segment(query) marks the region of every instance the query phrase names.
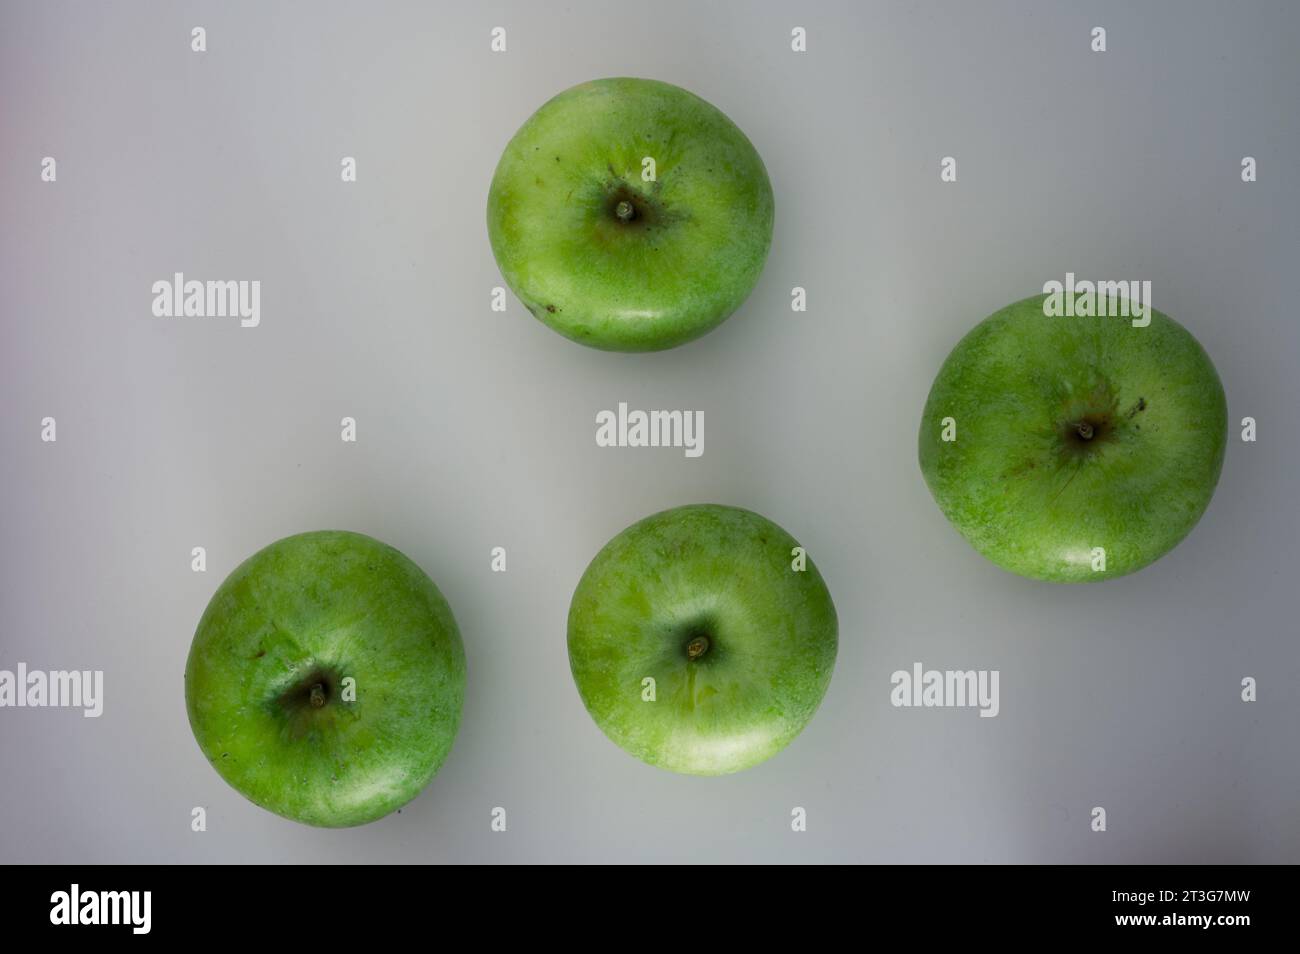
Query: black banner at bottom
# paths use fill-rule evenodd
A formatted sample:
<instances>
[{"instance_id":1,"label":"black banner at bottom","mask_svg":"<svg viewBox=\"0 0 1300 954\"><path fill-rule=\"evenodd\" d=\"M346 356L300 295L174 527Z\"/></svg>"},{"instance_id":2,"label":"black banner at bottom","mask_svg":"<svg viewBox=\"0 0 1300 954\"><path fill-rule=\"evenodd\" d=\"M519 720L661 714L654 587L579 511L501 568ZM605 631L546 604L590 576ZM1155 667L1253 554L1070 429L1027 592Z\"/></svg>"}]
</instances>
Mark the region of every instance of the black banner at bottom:
<instances>
[{"instance_id":1,"label":"black banner at bottom","mask_svg":"<svg viewBox=\"0 0 1300 954\"><path fill-rule=\"evenodd\" d=\"M517 887L503 871L480 884L472 872L417 872L408 867L341 867L38 867L15 875L2 906L6 937L76 933L80 940L220 939L302 942L305 932L324 931L330 946L352 934L372 944L385 926L406 934L414 922L472 916L480 904L496 924L508 909L510 923L537 913L536 925L572 919L607 924L625 918L633 935L649 927L644 919L684 904L688 912L706 896L709 911L766 912L751 923L754 930L770 931L772 918L843 920L852 929L915 931L921 925L926 939L965 936L975 927L981 937L1108 934L1180 940L1194 934L1225 940L1284 926L1282 903L1292 871L1273 867L876 867L863 878L844 879L829 871L805 876L788 869L756 891L748 878L723 877L698 869L675 881L646 871L643 883L634 865L614 876L625 883L619 891L610 891L608 874L593 885L590 874L574 869L572 886L554 873L540 889L531 874Z\"/></svg>"}]
</instances>

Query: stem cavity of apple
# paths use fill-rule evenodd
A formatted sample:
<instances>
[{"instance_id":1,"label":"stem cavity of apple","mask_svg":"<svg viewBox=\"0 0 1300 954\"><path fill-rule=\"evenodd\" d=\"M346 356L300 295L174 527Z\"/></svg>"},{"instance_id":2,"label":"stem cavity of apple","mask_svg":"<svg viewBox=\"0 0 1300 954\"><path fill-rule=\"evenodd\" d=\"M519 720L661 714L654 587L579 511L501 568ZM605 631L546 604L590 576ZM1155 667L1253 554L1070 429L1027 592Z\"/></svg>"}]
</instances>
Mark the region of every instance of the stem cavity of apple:
<instances>
[{"instance_id":1,"label":"stem cavity of apple","mask_svg":"<svg viewBox=\"0 0 1300 954\"><path fill-rule=\"evenodd\" d=\"M317 683L311 687L310 694L310 703L313 708L320 708L324 706L325 702L325 689L322 683Z\"/></svg>"},{"instance_id":2,"label":"stem cavity of apple","mask_svg":"<svg viewBox=\"0 0 1300 954\"><path fill-rule=\"evenodd\" d=\"M698 635L691 639L687 645L686 650L687 656L689 660L694 660L698 659L708 652L710 646L710 642L706 635Z\"/></svg>"},{"instance_id":3,"label":"stem cavity of apple","mask_svg":"<svg viewBox=\"0 0 1300 954\"><path fill-rule=\"evenodd\" d=\"M1091 423L1083 421L1077 425L1076 430L1077 434L1082 440L1087 441L1092 439L1094 435L1094 429Z\"/></svg>"},{"instance_id":4,"label":"stem cavity of apple","mask_svg":"<svg viewBox=\"0 0 1300 954\"><path fill-rule=\"evenodd\" d=\"M616 217L622 222L626 223L631 221L635 216L635 209L632 203L627 200L622 200L617 203L615 210Z\"/></svg>"}]
</instances>

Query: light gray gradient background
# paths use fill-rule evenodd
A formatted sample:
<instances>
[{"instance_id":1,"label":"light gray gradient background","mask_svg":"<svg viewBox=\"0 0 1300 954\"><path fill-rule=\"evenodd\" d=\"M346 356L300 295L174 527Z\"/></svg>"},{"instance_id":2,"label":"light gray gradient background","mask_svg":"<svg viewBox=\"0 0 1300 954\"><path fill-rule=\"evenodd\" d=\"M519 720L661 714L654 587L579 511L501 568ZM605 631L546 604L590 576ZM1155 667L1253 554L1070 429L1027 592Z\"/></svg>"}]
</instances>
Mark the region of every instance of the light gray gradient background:
<instances>
[{"instance_id":1,"label":"light gray gradient background","mask_svg":"<svg viewBox=\"0 0 1300 954\"><path fill-rule=\"evenodd\" d=\"M0 15L0 285L2 289L0 667L104 669L107 703L98 721L69 710L0 709L0 861L37 861L469 861L1294 862L1300 860L1300 668L1295 617L1300 326L1295 311L1300 10L1285 3L1209 4L473 4L5 2ZM946 353L977 320L1072 270L1081 277L1151 279L1156 303L1199 337L1221 372L1234 424L1220 487L1201 524L1177 550L1139 574L1095 586L1061 587L1009 576L968 548L933 504L916 465L916 431L927 390ZM360 829L324 832L282 820L246 802L205 763L186 723L181 673L194 627L213 590L238 562L274 538L319 527L361 530L402 549L436 580L457 614L470 663L464 720L453 753L429 788L402 812ZM771 258L748 303L715 333L672 352L631 356L587 350L545 329L512 298L505 314L489 311L490 288L501 283L483 223L486 192L500 150L537 105L571 84L606 75L652 76L690 88L724 110L754 141L770 171L779 209ZM568 601L585 564L613 534L649 512L700 500L742 505L771 517L807 545L837 601L841 644L834 680L817 718L782 755L732 778L683 778L642 765L604 739L573 688L564 642ZM198 279L261 279L263 324L151 318L151 284L177 271ZM889 675L917 661L934 668L1001 670L1001 714L892 708ZM705 454L595 447L594 414L618 403L705 412ZM1109 29L1109 53L1089 52L1091 26ZM1257 417L1260 441L1243 445L1236 421ZM360 182L339 182L342 156L358 157ZM1241 156L1258 157L1260 182L1240 182ZM958 157L959 182L939 183L943 155ZM491 547L508 548L508 573L489 572ZM358 444L339 441L342 416L358 418ZM488 51L494 25L508 27L508 53ZM191 26L207 27L208 53L189 51ZM1259 702L1239 701L1242 677L1259 678ZM808 29L808 53L789 51L791 26ZM808 313L790 313L793 285L808 288ZM43 416L58 418L58 444L39 441ZM58 158L58 184L39 181L44 155ZM1091 807L1107 808L1109 831L1090 832ZM792 806L808 809L808 832L790 831ZM190 572L193 546L207 547L208 572ZM192 807L207 808L208 832L190 832ZM508 832L489 830L493 806L508 809Z\"/></svg>"}]
</instances>

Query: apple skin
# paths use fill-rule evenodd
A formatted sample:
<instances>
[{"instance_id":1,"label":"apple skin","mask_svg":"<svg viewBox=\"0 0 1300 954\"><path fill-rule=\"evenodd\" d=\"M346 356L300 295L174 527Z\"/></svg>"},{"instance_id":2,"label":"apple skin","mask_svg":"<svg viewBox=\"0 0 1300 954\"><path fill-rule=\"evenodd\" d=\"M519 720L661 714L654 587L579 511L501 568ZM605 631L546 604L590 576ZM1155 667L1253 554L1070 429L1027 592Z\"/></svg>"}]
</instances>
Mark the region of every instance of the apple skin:
<instances>
[{"instance_id":1,"label":"apple skin","mask_svg":"<svg viewBox=\"0 0 1300 954\"><path fill-rule=\"evenodd\" d=\"M953 349L932 385L918 436L921 472L941 510L975 549L1003 568L1026 577L1057 582L1093 582L1134 572L1168 552L1188 534L1208 505L1220 475L1227 438L1227 411L1223 389L1211 360L1190 333L1172 319L1153 309L1149 326L1135 327L1123 317L1044 317L1042 294L1007 306L981 322ZM940 440L946 416L956 419L956 441ZM1092 570L1092 550L1105 548L1106 569ZM1089 440L1081 437L1080 421L1093 429Z\"/></svg>"},{"instance_id":2,"label":"apple skin","mask_svg":"<svg viewBox=\"0 0 1300 954\"><path fill-rule=\"evenodd\" d=\"M754 766L782 750L811 720L829 685L837 652L837 616L830 594L811 559L802 572L792 570L794 539L777 525L751 511L719 505L690 505L651 515L618 534L592 559L574 593L568 619L568 647L573 675L584 704L599 728L616 744L646 763L676 772L697 775L722 775ZM643 679L654 678L656 701L643 701ZM690 647L702 635L708 647L693 659Z\"/></svg>"},{"instance_id":3,"label":"apple skin","mask_svg":"<svg viewBox=\"0 0 1300 954\"><path fill-rule=\"evenodd\" d=\"M199 622L185 670L186 703L192 730L205 756L224 779L257 805L296 821L323 827L351 827L378 819L410 801L426 786L450 752L461 716L466 674L464 651L451 609L433 582L402 553L365 535L342 531L319 531L288 537L265 547L238 566L216 591ZM344 701L343 678L355 678L355 701ZM311 703L311 688L323 685L321 706Z\"/></svg>"},{"instance_id":4,"label":"apple skin","mask_svg":"<svg viewBox=\"0 0 1300 954\"><path fill-rule=\"evenodd\" d=\"M763 162L745 135L718 109L686 90L650 79L614 78L587 82L556 95L528 119L511 140L499 162L489 192L487 219L490 244L506 282L529 310L554 330L585 345L612 351L652 351L670 348L701 336L721 323L741 305L758 279L770 247L774 219L773 194ZM642 181L642 159L655 158L656 181ZM630 202L636 217L624 222L616 215L619 201Z\"/></svg>"}]
</instances>

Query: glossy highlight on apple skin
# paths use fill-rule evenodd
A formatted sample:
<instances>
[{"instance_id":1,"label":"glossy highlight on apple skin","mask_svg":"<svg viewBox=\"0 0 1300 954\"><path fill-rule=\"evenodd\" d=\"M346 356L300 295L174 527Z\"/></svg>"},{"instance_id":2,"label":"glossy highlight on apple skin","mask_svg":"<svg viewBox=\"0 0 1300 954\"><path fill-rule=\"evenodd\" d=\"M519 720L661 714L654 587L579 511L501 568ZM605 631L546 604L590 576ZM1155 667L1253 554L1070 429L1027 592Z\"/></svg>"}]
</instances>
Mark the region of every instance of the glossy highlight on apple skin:
<instances>
[{"instance_id":1,"label":"glossy highlight on apple skin","mask_svg":"<svg viewBox=\"0 0 1300 954\"><path fill-rule=\"evenodd\" d=\"M573 594L568 621L568 647L572 672L581 698L596 724L616 745L649 764L688 775L723 775L758 765L784 748L809 724L827 690L836 660L838 637L836 610L823 580L810 558L802 570L793 569L795 539L767 518L740 508L708 504L679 507L647 517L616 535L592 560Z\"/></svg>"},{"instance_id":2,"label":"glossy highlight on apple skin","mask_svg":"<svg viewBox=\"0 0 1300 954\"><path fill-rule=\"evenodd\" d=\"M505 281L534 316L573 341L608 351L653 351L675 347L713 330L742 304L759 278L771 244L775 201L764 164L750 141L724 114L698 96L670 84L647 79L615 78L591 81L562 92L543 105L514 135L499 162L489 190L487 221L492 249ZM644 179L647 157L654 160L654 181Z\"/></svg>"},{"instance_id":3,"label":"glossy highlight on apple skin","mask_svg":"<svg viewBox=\"0 0 1300 954\"><path fill-rule=\"evenodd\" d=\"M185 669L186 704L193 733L206 758L226 781L260 807L296 821L322 827L349 827L373 821L403 806L423 790L451 750L461 717L466 673L463 645L449 605L430 579L399 551L365 535L341 531L319 531L287 537L262 549L239 565L216 591L198 624Z\"/></svg>"},{"instance_id":4,"label":"glossy highlight on apple skin","mask_svg":"<svg viewBox=\"0 0 1300 954\"><path fill-rule=\"evenodd\" d=\"M919 436L919 465L937 504L959 532L986 558L1018 575L1054 582L1093 582L1133 573L1163 556L1187 536L1207 508L1221 471L1227 440L1227 409L1222 385L1210 358L1187 329L1154 308L1147 328L1117 317L1046 317L1041 294L1007 306L980 323L953 349L934 382L923 413ZM952 418L957 440L942 440L946 418ZM1104 550L1105 569L1096 570L1098 549Z\"/></svg>"}]
</instances>

